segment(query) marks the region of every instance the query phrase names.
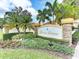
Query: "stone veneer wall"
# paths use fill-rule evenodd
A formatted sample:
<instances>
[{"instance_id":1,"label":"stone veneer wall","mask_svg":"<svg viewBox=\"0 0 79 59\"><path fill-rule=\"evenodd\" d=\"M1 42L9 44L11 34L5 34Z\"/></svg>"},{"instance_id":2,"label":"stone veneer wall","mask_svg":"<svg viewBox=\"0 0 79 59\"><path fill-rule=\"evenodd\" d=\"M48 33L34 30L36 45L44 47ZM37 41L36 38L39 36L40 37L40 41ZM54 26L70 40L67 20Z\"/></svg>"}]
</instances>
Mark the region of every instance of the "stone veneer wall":
<instances>
[{"instance_id":1,"label":"stone veneer wall","mask_svg":"<svg viewBox=\"0 0 79 59\"><path fill-rule=\"evenodd\" d=\"M68 42L69 40L69 45L72 45L72 24L63 24L63 39L67 40Z\"/></svg>"}]
</instances>

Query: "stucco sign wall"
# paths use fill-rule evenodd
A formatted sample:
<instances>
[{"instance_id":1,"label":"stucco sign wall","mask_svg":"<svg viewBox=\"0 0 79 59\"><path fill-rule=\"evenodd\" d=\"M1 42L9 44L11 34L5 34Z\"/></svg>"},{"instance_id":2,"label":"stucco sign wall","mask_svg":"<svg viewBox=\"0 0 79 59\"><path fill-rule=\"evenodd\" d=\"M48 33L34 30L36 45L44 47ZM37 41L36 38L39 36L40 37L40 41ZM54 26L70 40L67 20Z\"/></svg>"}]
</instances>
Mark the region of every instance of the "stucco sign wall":
<instances>
[{"instance_id":1,"label":"stucco sign wall","mask_svg":"<svg viewBox=\"0 0 79 59\"><path fill-rule=\"evenodd\" d=\"M54 25L47 25L40 27L38 30L38 35L45 37L51 38L62 39L63 39L63 36L62 27L57 25L58 26Z\"/></svg>"}]
</instances>

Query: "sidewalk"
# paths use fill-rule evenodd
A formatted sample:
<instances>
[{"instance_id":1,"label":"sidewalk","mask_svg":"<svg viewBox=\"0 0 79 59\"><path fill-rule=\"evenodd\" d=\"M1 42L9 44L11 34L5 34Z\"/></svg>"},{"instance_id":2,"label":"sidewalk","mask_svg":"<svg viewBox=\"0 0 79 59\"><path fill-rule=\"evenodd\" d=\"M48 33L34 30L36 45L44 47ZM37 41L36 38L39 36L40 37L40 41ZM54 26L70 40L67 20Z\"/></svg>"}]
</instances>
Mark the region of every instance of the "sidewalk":
<instances>
[{"instance_id":1,"label":"sidewalk","mask_svg":"<svg viewBox=\"0 0 79 59\"><path fill-rule=\"evenodd\" d=\"M75 47L75 52L72 58L73 59L79 59L79 43L78 41L76 48Z\"/></svg>"}]
</instances>

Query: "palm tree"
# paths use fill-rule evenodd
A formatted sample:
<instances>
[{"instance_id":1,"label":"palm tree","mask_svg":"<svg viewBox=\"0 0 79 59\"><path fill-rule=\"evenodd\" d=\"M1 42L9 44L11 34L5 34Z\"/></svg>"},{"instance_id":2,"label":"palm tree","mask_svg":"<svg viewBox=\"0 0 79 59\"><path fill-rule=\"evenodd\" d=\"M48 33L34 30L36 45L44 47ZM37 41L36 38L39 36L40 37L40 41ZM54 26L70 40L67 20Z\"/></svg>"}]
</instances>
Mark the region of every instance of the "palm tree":
<instances>
[{"instance_id":1,"label":"palm tree","mask_svg":"<svg viewBox=\"0 0 79 59\"><path fill-rule=\"evenodd\" d=\"M52 15L55 20L56 23L61 24L61 19L66 18L71 18L69 17L74 18L75 18L76 14L75 15L76 12L75 11L76 9L74 5L74 1L73 0L71 4L62 4L64 3L59 4L58 5L57 0L55 0L53 4L53 6L51 3L47 2L46 5L47 7L48 5L48 9L49 11ZM46 14L50 15L48 13ZM54 18L55 15L56 18ZM49 16L49 17L50 17L51 16Z\"/></svg>"},{"instance_id":2,"label":"palm tree","mask_svg":"<svg viewBox=\"0 0 79 59\"><path fill-rule=\"evenodd\" d=\"M48 11L50 11L50 10L45 8L44 10L43 8L43 11L45 16L45 20L47 20L51 25L52 21L50 17L52 17L52 13Z\"/></svg>"},{"instance_id":3,"label":"palm tree","mask_svg":"<svg viewBox=\"0 0 79 59\"><path fill-rule=\"evenodd\" d=\"M70 5L73 4L76 6L78 6L77 3L79 3L78 0L63 0L63 3L66 4Z\"/></svg>"},{"instance_id":4,"label":"palm tree","mask_svg":"<svg viewBox=\"0 0 79 59\"><path fill-rule=\"evenodd\" d=\"M14 10L13 8L11 12L6 12L5 15L6 22L9 24L15 24L15 26L18 32L20 33L19 26L20 14L22 10L22 8L21 7L17 8L17 6Z\"/></svg>"},{"instance_id":5,"label":"palm tree","mask_svg":"<svg viewBox=\"0 0 79 59\"><path fill-rule=\"evenodd\" d=\"M39 10L38 11L37 20L39 24L40 27L41 22L45 22L45 20L43 16L44 16L43 11ZM34 25L33 28L35 32L35 37L39 36L38 35L38 25Z\"/></svg>"},{"instance_id":6,"label":"palm tree","mask_svg":"<svg viewBox=\"0 0 79 59\"><path fill-rule=\"evenodd\" d=\"M49 12L46 8L42 10L38 10L37 20L39 24L39 26L43 24L40 23L44 23L47 19L48 22L49 20L51 24L51 19L49 17L46 13L48 12L49 14ZM35 31L37 37L38 34L38 26L35 26Z\"/></svg>"},{"instance_id":7,"label":"palm tree","mask_svg":"<svg viewBox=\"0 0 79 59\"><path fill-rule=\"evenodd\" d=\"M53 17L53 21L58 22L56 23L60 23L60 19L62 17L58 18L59 20L59 21L55 21L58 19L55 18L56 14L56 11L60 13L61 13L61 12L58 6L56 5L58 5L57 0L55 0L53 4L53 6L50 2L46 2L46 5L45 6L49 8L47 8L48 12L46 14L50 17L54 16Z\"/></svg>"},{"instance_id":8,"label":"palm tree","mask_svg":"<svg viewBox=\"0 0 79 59\"><path fill-rule=\"evenodd\" d=\"M32 18L30 17L32 17L31 13L26 10L22 11L22 12L20 16L21 16L21 20L20 23L21 21L21 26L25 29L24 31L25 33L27 28L31 29L32 28L31 21L32 23Z\"/></svg>"},{"instance_id":9,"label":"palm tree","mask_svg":"<svg viewBox=\"0 0 79 59\"><path fill-rule=\"evenodd\" d=\"M38 11L37 19L40 25L42 22L45 22L45 15L43 11L39 10Z\"/></svg>"},{"instance_id":10,"label":"palm tree","mask_svg":"<svg viewBox=\"0 0 79 59\"><path fill-rule=\"evenodd\" d=\"M18 32L20 32L19 29L18 24L20 23L18 23L16 14L13 12L6 12L5 16L6 15L5 17L7 24L11 25L9 24L15 24L15 26Z\"/></svg>"},{"instance_id":11,"label":"palm tree","mask_svg":"<svg viewBox=\"0 0 79 59\"><path fill-rule=\"evenodd\" d=\"M73 6L74 10L75 13L73 14L75 15L74 18L75 19L79 19L79 1L77 0L63 0L63 4L67 5L71 6L69 5ZM71 10L71 9L70 8L70 10Z\"/></svg>"}]
</instances>

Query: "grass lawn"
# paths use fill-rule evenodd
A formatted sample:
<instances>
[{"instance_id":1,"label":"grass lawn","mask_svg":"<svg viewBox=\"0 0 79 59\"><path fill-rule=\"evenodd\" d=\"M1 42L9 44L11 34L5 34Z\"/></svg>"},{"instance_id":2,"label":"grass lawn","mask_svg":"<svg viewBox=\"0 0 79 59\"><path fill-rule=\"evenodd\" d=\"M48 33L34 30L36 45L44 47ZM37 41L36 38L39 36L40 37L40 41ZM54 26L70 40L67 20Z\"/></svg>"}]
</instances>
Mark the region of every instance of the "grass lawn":
<instances>
[{"instance_id":1,"label":"grass lawn","mask_svg":"<svg viewBox=\"0 0 79 59\"><path fill-rule=\"evenodd\" d=\"M49 54L46 52L38 50L34 50L30 49L32 50L26 49L27 50L23 49L0 49L0 59L62 59L62 58Z\"/></svg>"}]
</instances>

